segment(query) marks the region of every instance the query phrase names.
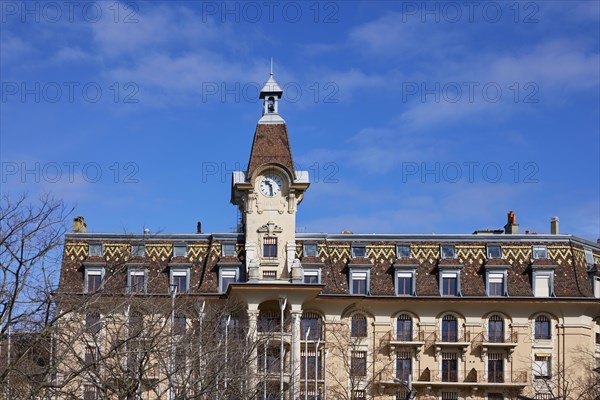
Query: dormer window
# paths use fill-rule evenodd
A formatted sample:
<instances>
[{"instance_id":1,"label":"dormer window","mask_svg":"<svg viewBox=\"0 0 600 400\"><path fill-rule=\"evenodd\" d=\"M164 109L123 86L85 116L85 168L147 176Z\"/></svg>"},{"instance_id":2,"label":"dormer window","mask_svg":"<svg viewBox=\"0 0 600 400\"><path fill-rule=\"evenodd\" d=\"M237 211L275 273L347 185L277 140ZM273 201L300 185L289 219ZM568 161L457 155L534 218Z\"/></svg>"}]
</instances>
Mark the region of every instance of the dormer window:
<instances>
[{"instance_id":1,"label":"dormer window","mask_svg":"<svg viewBox=\"0 0 600 400\"><path fill-rule=\"evenodd\" d=\"M369 270L359 269L361 270L350 270L350 294L357 295L365 295L369 294Z\"/></svg>"},{"instance_id":2,"label":"dormer window","mask_svg":"<svg viewBox=\"0 0 600 400\"><path fill-rule=\"evenodd\" d=\"M366 256L366 246L364 245L353 245L352 248L352 258L365 258Z\"/></svg>"},{"instance_id":3,"label":"dormer window","mask_svg":"<svg viewBox=\"0 0 600 400\"><path fill-rule=\"evenodd\" d=\"M236 244L234 243L222 243L221 246L221 252L223 257L235 257L236 255Z\"/></svg>"},{"instance_id":4,"label":"dormer window","mask_svg":"<svg viewBox=\"0 0 600 400\"><path fill-rule=\"evenodd\" d=\"M396 257L400 259L401 258L410 258L411 256L411 250L410 245L403 244L401 245L397 245L396 248Z\"/></svg>"},{"instance_id":5,"label":"dormer window","mask_svg":"<svg viewBox=\"0 0 600 400\"><path fill-rule=\"evenodd\" d=\"M173 257L186 257L187 255L187 245L185 244L178 244L173 246Z\"/></svg>"},{"instance_id":6,"label":"dormer window","mask_svg":"<svg viewBox=\"0 0 600 400\"><path fill-rule=\"evenodd\" d=\"M487 292L488 296L505 296L507 291L506 289L507 275L507 271L487 271Z\"/></svg>"},{"instance_id":7,"label":"dormer window","mask_svg":"<svg viewBox=\"0 0 600 400\"><path fill-rule=\"evenodd\" d=\"M303 273L304 279L304 283L307 284L319 284L320 282L320 270L318 269L305 269Z\"/></svg>"},{"instance_id":8,"label":"dormer window","mask_svg":"<svg viewBox=\"0 0 600 400\"><path fill-rule=\"evenodd\" d=\"M549 297L553 295L553 282L554 272L546 270L533 270L533 292L535 297Z\"/></svg>"},{"instance_id":9,"label":"dormer window","mask_svg":"<svg viewBox=\"0 0 600 400\"><path fill-rule=\"evenodd\" d=\"M238 281L238 268L221 268L219 272L220 274L219 286L219 290L223 293L227 291L228 287L230 284Z\"/></svg>"},{"instance_id":10,"label":"dormer window","mask_svg":"<svg viewBox=\"0 0 600 400\"><path fill-rule=\"evenodd\" d=\"M490 259L501 259L502 257L502 250L500 245L494 244L489 244L491 245L487 245L487 258Z\"/></svg>"},{"instance_id":11,"label":"dormer window","mask_svg":"<svg viewBox=\"0 0 600 400\"><path fill-rule=\"evenodd\" d=\"M128 277L128 288L129 293L134 294L141 294L146 293L146 275L144 270L129 270Z\"/></svg>"},{"instance_id":12,"label":"dormer window","mask_svg":"<svg viewBox=\"0 0 600 400\"><path fill-rule=\"evenodd\" d=\"M460 270L456 270L441 270L439 274L440 295L445 296L461 296L460 277Z\"/></svg>"},{"instance_id":13,"label":"dormer window","mask_svg":"<svg viewBox=\"0 0 600 400\"><path fill-rule=\"evenodd\" d=\"M397 270L396 273L396 294L402 296L409 296L414 295L415 291L414 285L415 277L415 270Z\"/></svg>"},{"instance_id":14,"label":"dormer window","mask_svg":"<svg viewBox=\"0 0 600 400\"><path fill-rule=\"evenodd\" d=\"M89 246L89 256L102 256L103 254L103 247L102 243L90 243Z\"/></svg>"},{"instance_id":15,"label":"dormer window","mask_svg":"<svg viewBox=\"0 0 600 400\"><path fill-rule=\"evenodd\" d=\"M180 268L178 269L172 269L170 278L171 282L171 293L182 294L189 292L189 269L185 268L185 269Z\"/></svg>"},{"instance_id":16,"label":"dormer window","mask_svg":"<svg viewBox=\"0 0 600 400\"><path fill-rule=\"evenodd\" d=\"M441 258L455 258L455 246L450 244L445 244L441 245Z\"/></svg>"},{"instance_id":17,"label":"dormer window","mask_svg":"<svg viewBox=\"0 0 600 400\"><path fill-rule=\"evenodd\" d=\"M131 255L134 257L141 257L145 256L145 245L143 244L138 244L136 245L132 245L131 250Z\"/></svg>"},{"instance_id":18,"label":"dormer window","mask_svg":"<svg viewBox=\"0 0 600 400\"><path fill-rule=\"evenodd\" d=\"M532 248L532 258L535 259L547 259L548 257L547 251L547 247L544 245L534 245Z\"/></svg>"},{"instance_id":19,"label":"dormer window","mask_svg":"<svg viewBox=\"0 0 600 400\"><path fill-rule=\"evenodd\" d=\"M101 287L104 275L104 268L98 267L86 267L85 272L85 293L93 293L101 289Z\"/></svg>"},{"instance_id":20,"label":"dormer window","mask_svg":"<svg viewBox=\"0 0 600 400\"><path fill-rule=\"evenodd\" d=\"M586 263L588 266L592 266L596 263L595 262L593 255L592 250L588 249L584 249Z\"/></svg>"},{"instance_id":21,"label":"dormer window","mask_svg":"<svg viewBox=\"0 0 600 400\"><path fill-rule=\"evenodd\" d=\"M306 257L317 257L317 244L315 243L307 243L303 245L303 256Z\"/></svg>"}]
</instances>

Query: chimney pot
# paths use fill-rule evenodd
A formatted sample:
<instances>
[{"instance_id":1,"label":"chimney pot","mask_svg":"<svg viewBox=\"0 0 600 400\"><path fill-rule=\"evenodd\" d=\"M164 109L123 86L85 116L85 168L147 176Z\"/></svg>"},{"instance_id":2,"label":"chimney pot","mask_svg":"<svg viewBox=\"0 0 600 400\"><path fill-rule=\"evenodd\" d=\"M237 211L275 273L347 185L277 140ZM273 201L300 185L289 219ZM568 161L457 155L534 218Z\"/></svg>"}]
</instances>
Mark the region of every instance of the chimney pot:
<instances>
[{"instance_id":1,"label":"chimney pot","mask_svg":"<svg viewBox=\"0 0 600 400\"><path fill-rule=\"evenodd\" d=\"M87 231L87 225L83 216L76 216L73 220L73 232L76 233L86 233Z\"/></svg>"},{"instance_id":2,"label":"chimney pot","mask_svg":"<svg viewBox=\"0 0 600 400\"><path fill-rule=\"evenodd\" d=\"M197 232L198 234L202 233L201 223L199 220L197 223Z\"/></svg>"},{"instance_id":3,"label":"chimney pot","mask_svg":"<svg viewBox=\"0 0 600 400\"><path fill-rule=\"evenodd\" d=\"M507 217L507 223L504 227L505 234L518 234L518 230L519 226L516 222L516 214L512 210L508 212Z\"/></svg>"},{"instance_id":4,"label":"chimney pot","mask_svg":"<svg viewBox=\"0 0 600 400\"><path fill-rule=\"evenodd\" d=\"M551 216L551 234L556 235L560 234L559 233L559 219L557 216L553 216L552 218Z\"/></svg>"}]
</instances>

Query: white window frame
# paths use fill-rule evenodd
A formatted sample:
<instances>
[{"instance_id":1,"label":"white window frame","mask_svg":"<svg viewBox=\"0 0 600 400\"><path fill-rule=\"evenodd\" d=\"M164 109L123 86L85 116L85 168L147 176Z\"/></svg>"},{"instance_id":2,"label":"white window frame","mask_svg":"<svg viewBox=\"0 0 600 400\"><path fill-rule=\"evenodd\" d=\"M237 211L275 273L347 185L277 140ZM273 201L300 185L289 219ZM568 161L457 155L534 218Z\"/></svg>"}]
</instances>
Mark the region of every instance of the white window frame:
<instances>
[{"instance_id":1,"label":"white window frame","mask_svg":"<svg viewBox=\"0 0 600 400\"><path fill-rule=\"evenodd\" d=\"M395 292L397 296L416 296L416 273L415 269L409 270L400 269L395 271L394 278L394 282ZM398 284L398 277L407 277L411 278L411 294L400 294L398 290L399 289Z\"/></svg>"},{"instance_id":2,"label":"white window frame","mask_svg":"<svg viewBox=\"0 0 600 400\"><path fill-rule=\"evenodd\" d=\"M404 259L409 258L411 258L412 255L411 250L412 252L411 245L409 244L397 244L396 247L396 257L400 259L400 258ZM401 255L399 249L402 248L408 248L408 255L404 256L405 255Z\"/></svg>"},{"instance_id":3,"label":"white window frame","mask_svg":"<svg viewBox=\"0 0 600 400\"><path fill-rule=\"evenodd\" d=\"M173 257L187 257L188 252L188 248L187 244L183 243L184 244L174 244L173 247ZM184 248L185 250L184 255L177 255L176 253L176 249L179 248Z\"/></svg>"},{"instance_id":4,"label":"white window frame","mask_svg":"<svg viewBox=\"0 0 600 400\"><path fill-rule=\"evenodd\" d=\"M351 268L350 271L349 276L350 280L349 285L349 293L353 295L363 295L354 293L353 288L353 283L355 274L358 275L366 274L366 279L365 277L366 283L365 282L366 290L366 294L364 295L370 295L370 271L369 269L361 268Z\"/></svg>"},{"instance_id":5,"label":"white window frame","mask_svg":"<svg viewBox=\"0 0 600 400\"><path fill-rule=\"evenodd\" d=\"M440 247L440 257L443 259L451 259L456 258L456 248L454 244L441 244ZM452 248L452 255L450 256L444 254L444 248Z\"/></svg>"},{"instance_id":6,"label":"white window frame","mask_svg":"<svg viewBox=\"0 0 600 400\"><path fill-rule=\"evenodd\" d=\"M490 289L489 285L492 279L501 277L503 285L503 291L502 296L508 296L507 283L507 270L487 270L486 273L486 295L492 297L500 297L498 296L490 296Z\"/></svg>"},{"instance_id":7,"label":"white window frame","mask_svg":"<svg viewBox=\"0 0 600 400\"><path fill-rule=\"evenodd\" d=\"M146 254L146 245L144 244L132 244L131 247L131 256L136 257L144 257ZM141 252L139 251L141 248Z\"/></svg>"},{"instance_id":8,"label":"white window frame","mask_svg":"<svg viewBox=\"0 0 600 400\"><path fill-rule=\"evenodd\" d=\"M186 278L186 286L184 294L185 293L189 293L190 287L190 269L188 268L171 268L170 271L170 282L169 293L173 294L172 293L172 287L174 284L174 277L177 276L185 276ZM183 294L179 292L178 292L177 294Z\"/></svg>"},{"instance_id":9,"label":"white window frame","mask_svg":"<svg viewBox=\"0 0 600 400\"><path fill-rule=\"evenodd\" d=\"M593 285L593 289L594 297L596 298L600 298L600 277L598 276L594 276L592 281Z\"/></svg>"},{"instance_id":10,"label":"white window frame","mask_svg":"<svg viewBox=\"0 0 600 400\"><path fill-rule=\"evenodd\" d=\"M144 276L144 285L143 294L147 294L147 283L148 285L147 273L145 269L141 269L137 268L135 269L129 269L127 275L127 292L130 294L138 294L140 293L136 292L135 293L131 291L132 287L131 286L131 277L134 276Z\"/></svg>"},{"instance_id":11,"label":"white window frame","mask_svg":"<svg viewBox=\"0 0 600 400\"><path fill-rule=\"evenodd\" d=\"M532 258L535 259L548 259L548 253L547 246L545 245L533 245L532 248ZM543 252L543 256L535 253L537 252Z\"/></svg>"},{"instance_id":12,"label":"white window frame","mask_svg":"<svg viewBox=\"0 0 600 400\"><path fill-rule=\"evenodd\" d=\"M554 290L554 271L542 270L543 271L535 270L532 273L532 281L533 291L534 297L546 298L547 297L555 297ZM548 278L548 296L542 296L541 289L542 288L538 289L538 278Z\"/></svg>"},{"instance_id":13,"label":"white window frame","mask_svg":"<svg viewBox=\"0 0 600 400\"><path fill-rule=\"evenodd\" d=\"M229 277L233 276L234 278L234 282L238 282L239 280L239 268L223 267L219 269L219 291L220 293L224 293L227 289L223 287L223 283L222 279L225 277Z\"/></svg>"},{"instance_id":14,"label":"white window frame","mask_svg":"<svg viewBox=\"0 0 600 400\"><path fill-rule=\"evenodd\" d=\"M103 256L103 252L104 248L103 243L89 243L88 254L88 256L92 257L96 257L99 256L99 257ZM92 254L92 248L97 249L99 248L99 252L98 254L95 250L94 253L95 254Z\"/></svg>"},{"instance_id":15,"label":"white window frame","mask_svg":"<svg viewBox=\"0 0 600 400\"><path fill-rule=\"evenodd\" d=\"M304 284L304 277L307 276L317 276L317 284L321 284L321 269L319 268L308 268L303 270L303 281L302 281Z\"/></svg>"},{"instance_id":16,"label":"white window frame","mask_svg":"<svg viewBox=\"0 0 600 400\"><path fill-rule=\"evenodd\" d=\"M367 246L362 244L355 244L357 245L352 245L351 250L351 254L352 258L366 258L367 256ZM365 256L361 257L356 256L355 251L357 249L364 249L364 255Z\"/></svg>"},{"instance_id":17,"label":"white window frame","mask_svg":"<svg viewBox=\"0 0 600 400\"><path fill-rule=\"evenodd\" d=\"M105 268L103 267L85 267L84 291L84 293L89 293L88 290L89 285L87 284L89 283L88 278L91 274L95 276L100 275L100 289L103 287L104 283Z\"/></svg>"},{"instance_id":18,"label":"white window frame","mask_svg":"<svg viewBox=\"0 0 600 400\"><path fill-rule=\"evenodd\" d=\"M532 374L534 380L544 380L552 378L552 356L548 356L548 358L544 360L535 360L535 356L534 354L533 366L532 364L533 369ZM547 374L543 374L545 368Z\"/></svg>"},{"instance_id":19,"label":"white window frame","mask_svg":"<svg viewBox=\"0 0 600 400\"><path fill-rule=\"evenodd\" d=\"M221 256L226 257L235 257L237 256L237 252L236 243L234 242L224 242L222 243L221 244ZM232 246L233 248L233 254L229 254L229 252L225 250L228 246L229 247Z\"/></svg>"},{"instance_id":20,"label":"white window frame","mask_svg":"<svg viewBox=\"0 0 600 400\"><path fill-rule=\"evenodd\" d=\"M304 243L303 246L303 257L318 257L318 244L314 243ZM308 246L313 247L314 245L315 253L314 255L309 255L306 250Z\"/></svg>"},{"instance_id":21,"label":"white window frame","mask_svg":"<svg viewBox=\"0 0 600 400\"><path fill-rule=\"evenodd\" d=\"M486 247L486 254L488 259L501 259L503 258L502 253L502 249L501 245L497 244L488 244ZM499 256L495 257L490 255L490 249L493 248L498 248L499 252Z\"/></svg>"},{"instance_id":22,"label":"white window frame","mask_svg":"<svg viewBox=\"0 0 600 400\"><path fill-rule=\"evenodd\" d=\"M460 280L461 270L451 270L441 269L439 273L439 290L440 296L445 297L458 297L462 296L461 287L461 278ZM443 295L443 278L451 278L455 277L457 282L456 285L456 295Z\"/></svg>"}]
</instances>

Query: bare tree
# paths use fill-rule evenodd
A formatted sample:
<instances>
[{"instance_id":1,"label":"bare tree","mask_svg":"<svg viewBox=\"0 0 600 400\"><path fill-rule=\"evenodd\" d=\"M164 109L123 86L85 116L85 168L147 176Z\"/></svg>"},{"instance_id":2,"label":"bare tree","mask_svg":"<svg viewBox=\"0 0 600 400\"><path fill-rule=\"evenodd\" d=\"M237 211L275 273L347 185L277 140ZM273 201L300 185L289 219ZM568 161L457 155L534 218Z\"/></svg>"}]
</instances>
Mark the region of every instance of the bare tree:
<instances>
[{"instance_id":1,"label":"bare tree","mask_svg":"<svg viewBox=\"0 0 600 400\"><path fill-rule=\"evenodd\" d=\"M56 319L52 301L52 292L60 270L60 250L65 229L65 221L70 212L63 203L47 195L33 202L24 195L14 199L5 194L0 200L0 350L0 387L4 388L4 395L11 399L28 398L35 398L46 385L51 368L50 357L51 328Z\"/></svg>"}]
</instances>

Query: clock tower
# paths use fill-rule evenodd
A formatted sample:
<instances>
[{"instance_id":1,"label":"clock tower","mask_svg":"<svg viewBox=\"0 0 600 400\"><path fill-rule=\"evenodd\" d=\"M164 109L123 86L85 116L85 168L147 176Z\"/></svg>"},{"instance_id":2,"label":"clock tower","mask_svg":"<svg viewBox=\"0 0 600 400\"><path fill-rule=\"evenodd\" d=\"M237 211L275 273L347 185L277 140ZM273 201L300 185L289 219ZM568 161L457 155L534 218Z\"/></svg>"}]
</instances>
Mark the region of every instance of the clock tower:
<instances>
[{"instance_id":1,"label":"clock tower","mask_svg":"<svg viewBox=\"0 0 600 400\"><path fill-rule=\"evenodd\" d=\"M263 104L262 116L257 124L247 170L233 172L231 202L239 207L242 218L242 225L245 236L246 262L246 274L248 282L302 282L302 274L300 262L296 257L295 231L297 206L302 200L309 183L308 172L295 170L285 122L279 113L279 102L282 97L283 91L274 78L271 66L270 76L259 94Z\"/></svg>"}]
</instances>

